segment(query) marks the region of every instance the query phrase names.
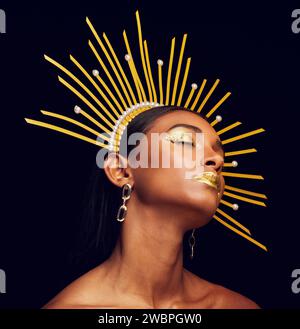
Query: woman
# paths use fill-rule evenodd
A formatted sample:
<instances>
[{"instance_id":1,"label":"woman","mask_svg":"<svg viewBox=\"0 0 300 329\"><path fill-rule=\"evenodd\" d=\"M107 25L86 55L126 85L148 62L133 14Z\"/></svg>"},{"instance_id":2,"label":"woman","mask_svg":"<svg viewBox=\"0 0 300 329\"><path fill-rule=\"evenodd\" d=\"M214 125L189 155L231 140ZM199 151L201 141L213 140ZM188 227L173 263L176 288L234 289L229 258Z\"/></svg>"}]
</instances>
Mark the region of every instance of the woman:
<instances>
[{"instance_id":1,"label":"woman","mask_svg":"<svg viewBox=\"0 0 300 329\"><path fill-rule=\"evenodd\" d=\"M180 144L189 143L192 148L192 153L196 153L195 140L196 132L202 131L204 135L204 172L211 172L217 183L217 188L200 180L191 180L185 178L187 168L162 168L132 168L127 158L120 154L114 157L108 156L105 161L105 169L97 176L102 177L101 181L96 183L100 189L97 202L91 201L91 207L100 208L95 219L98 226L97 243L102 253L98 258L105 260L73 282L48 303L43 308L216 308L260 308L257 304L245 297L224 287L208 282L195 275L183 267L183 235L191 229L202 227L210 221L216 210L223 193L224 179L221 173L224 160L224 153L218 136L210 124L198 114L179 107L171 106L169 107L157 107L139 114L127 125L127 137L136 132L144 132L150 146L148 150L149 162L151 158L151 133L166 133L170 136L169 140L172 159L187 156L180 151ZM130 187L126 190L129 199L124 200L128 209L123 222L116 221L118 209L122 203L121 192L125 185ZM192 140L171 138L181 132L190 134ZM159 140L159 151L162 156L162 140ZM124 162L128 165L121 168L115 165ZM128 145L129 151L135 146Z\"/></svg>"}]
</instances>

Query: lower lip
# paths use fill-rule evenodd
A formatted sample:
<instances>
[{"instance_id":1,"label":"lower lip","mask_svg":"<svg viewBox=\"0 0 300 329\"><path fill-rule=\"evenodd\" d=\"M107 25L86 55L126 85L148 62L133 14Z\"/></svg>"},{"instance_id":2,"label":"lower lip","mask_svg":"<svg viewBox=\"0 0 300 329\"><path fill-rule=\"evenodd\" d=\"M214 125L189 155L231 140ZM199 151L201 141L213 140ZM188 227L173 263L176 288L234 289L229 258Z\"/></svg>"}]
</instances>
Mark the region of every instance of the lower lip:
<instances>
[{"instance_id":1,"label":"lower lip","mask_svg":"<svg viewBox=\"0 0 300 329\"><path fill-rule=\"evenodd\" d=\"M211 182L206 179L202 178L204 177L201 177L197 178L192 178L198 182L200 182L215 189L215 190L219 190L218 189L217 185Z\"/></svg>"}]
</instances>

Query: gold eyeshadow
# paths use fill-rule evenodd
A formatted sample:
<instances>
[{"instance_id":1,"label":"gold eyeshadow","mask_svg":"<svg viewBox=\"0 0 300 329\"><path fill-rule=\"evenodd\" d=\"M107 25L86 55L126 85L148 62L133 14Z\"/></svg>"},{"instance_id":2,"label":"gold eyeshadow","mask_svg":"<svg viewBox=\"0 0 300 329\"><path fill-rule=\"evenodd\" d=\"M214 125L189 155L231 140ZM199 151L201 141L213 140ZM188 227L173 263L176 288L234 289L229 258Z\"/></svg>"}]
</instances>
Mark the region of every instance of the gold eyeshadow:
<instances>
[{"instance_id":1,"label":"gold eyeshadow","mask_svg":"<svg viewBox=\"0 0 300 329\"><path fill-rule=\"evenodd\" d=\"M195 145L193 138L193 133L185 130L187 128L175 128L177 129L173 129L167 133L166 137L166 141L167 140L174 142L182 142L189 143L193 145Z\"/></svg>"}]
</instances>

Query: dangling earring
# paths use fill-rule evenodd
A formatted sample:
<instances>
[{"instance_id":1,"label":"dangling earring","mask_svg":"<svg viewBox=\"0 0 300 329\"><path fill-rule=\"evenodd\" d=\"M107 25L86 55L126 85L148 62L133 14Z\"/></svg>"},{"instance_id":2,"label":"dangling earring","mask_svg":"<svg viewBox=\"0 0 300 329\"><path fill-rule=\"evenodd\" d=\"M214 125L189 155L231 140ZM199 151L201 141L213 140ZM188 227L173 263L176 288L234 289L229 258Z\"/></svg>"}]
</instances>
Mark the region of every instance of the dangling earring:
<instances>
[{"instance_id":1,"label":"dangling earring","mask_svg":"<svg viewBox=\"0 0 300 329\"><path fill-rule=\"evenodd\" d=\"M193 259L194 255L195 238L194 234L195 230L196 229L193 229L192 233L189 239L189 243L191 250L190 259Z\"/></svg>"},{"instance_id":2,"label":"dangling earring","mask_svg":"<svg viewBox=\"0 0 300 329\"><path fill-rule=\"evenodd\" d=\"M132 186L128 183L126 183L122 188L122 195L123 203L120 207L118 211L117 217L117 221L121 222L124 221L127 213L127 210L126 201L130 199L131 194L132 190Z\"/></svg>"}]
</instances>

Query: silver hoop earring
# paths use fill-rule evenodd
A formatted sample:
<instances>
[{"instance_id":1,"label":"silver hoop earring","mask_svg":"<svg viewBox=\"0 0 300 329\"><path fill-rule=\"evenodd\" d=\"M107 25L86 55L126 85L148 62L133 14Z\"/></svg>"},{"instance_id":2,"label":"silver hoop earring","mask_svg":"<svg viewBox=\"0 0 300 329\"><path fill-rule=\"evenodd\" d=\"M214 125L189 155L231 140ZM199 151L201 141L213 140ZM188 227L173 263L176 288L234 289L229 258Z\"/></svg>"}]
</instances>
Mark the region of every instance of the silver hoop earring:
<instances>
[{"instance_id":1,"label":"silver hoop earring","mask_svg":"<svg viewBox=\"0 0 300 329\"><path fill-rule=\"evenodd\" d=\"M117 214L117 221L122 222L124 221L127 213L127 208L126 203L130 198L132 190L132 186L128 183L126 183L122 188L122 197L123 203L120 207Z\"/></svg>"},{"instance_id":2,"label":"silver hoop earring","mask_svg":"<svg viewBox=\"0 0 300 329\"><path fill-rule=\"evenodd\" d=\"M194 235L195 229L193 229L192 233L189 239L189 243L191 250L190 259L193 259L194 255L194 248L195 244L196 240L195 242L195 237Z\"/></svg>"}]
</instances>

